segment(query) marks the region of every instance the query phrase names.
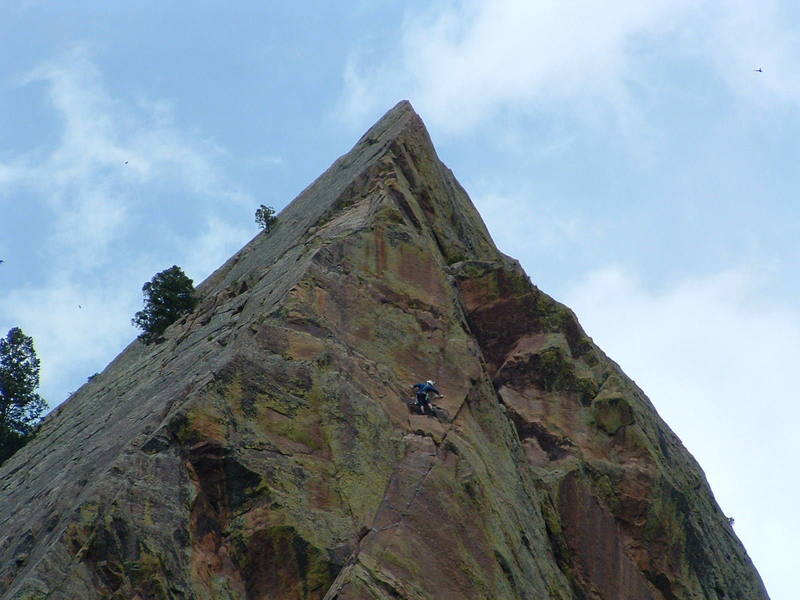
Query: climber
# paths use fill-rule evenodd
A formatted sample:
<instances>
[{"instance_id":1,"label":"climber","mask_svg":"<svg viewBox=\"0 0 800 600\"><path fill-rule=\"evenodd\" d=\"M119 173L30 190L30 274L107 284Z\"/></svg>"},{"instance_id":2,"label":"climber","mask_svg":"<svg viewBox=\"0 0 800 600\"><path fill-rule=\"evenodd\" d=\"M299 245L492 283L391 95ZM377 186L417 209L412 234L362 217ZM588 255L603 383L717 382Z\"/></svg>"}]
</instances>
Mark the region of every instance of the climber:
<instances>
[{"instance_id":1,"label":"climber","mask_svg":"<svg viewBox=\"0 0 800 600\"><path fill-rule=\"evenodd\" d=\"M416 401L422 414L428 412L432 413L431 404L429 397L430 392L436 394L436 398L443 398L444 397L435 386L435 382L431 380L428 380L424 383L418 383L413 385L412 388L416 389Z\"/></svg>"}]
</instances>

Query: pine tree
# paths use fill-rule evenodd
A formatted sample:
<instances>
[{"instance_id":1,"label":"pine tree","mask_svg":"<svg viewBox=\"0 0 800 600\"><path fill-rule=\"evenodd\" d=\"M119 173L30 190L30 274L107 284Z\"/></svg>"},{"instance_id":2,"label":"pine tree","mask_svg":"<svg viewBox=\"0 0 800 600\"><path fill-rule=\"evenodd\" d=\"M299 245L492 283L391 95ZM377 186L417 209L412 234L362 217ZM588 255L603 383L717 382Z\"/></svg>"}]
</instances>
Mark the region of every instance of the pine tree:
<instances>
[{"instance_id":1,"label":"pine tree","mask_svg":"<svg viewBox=\"0 0 800 600\"><path fill-rule=\"evenodd\" d=\"M5 338L0 339L0 464L25 444L30 438L41 414L48 405L35 391L39 386L39 374L40 362L35 351L32 338L24 334L21 329L16 327L9 330Z\"/></svg>"},{"instance_id":2,"label":"pine tree","mask_svg":"<svg viewBox=\"0 0 800 600\"><path fill-rule=\"evenodd\" d=\"M277 220L274 209L271 207L266 206L262 204L256 211L255 216L255 221L261 228L267 232L273 227Z\"/></svg>"},{"instance_id":3,"label":"pine tree","mask_svg":"<svg viewBox=\"0 0 800 600\"><path fill-rule=\"evenodd\" d=\"M136 313L132 321L133 325L144 331L139 337L146 345L158 341L167 327L183 315L191 312L197 304L197 300L194 295L193 281L177 266L172 267L156 274L151 280L143 285L144 301L144 309Z\"/></svg>"}]
</instances>

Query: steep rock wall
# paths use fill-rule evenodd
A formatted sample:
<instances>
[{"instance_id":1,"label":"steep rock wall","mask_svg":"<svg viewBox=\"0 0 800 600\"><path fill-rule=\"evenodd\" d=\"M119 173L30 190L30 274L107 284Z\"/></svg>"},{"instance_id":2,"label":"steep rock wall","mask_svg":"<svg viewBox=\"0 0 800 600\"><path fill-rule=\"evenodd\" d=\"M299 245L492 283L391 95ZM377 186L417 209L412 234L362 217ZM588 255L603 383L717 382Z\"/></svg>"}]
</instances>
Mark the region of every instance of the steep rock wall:
<instances>
[{"instance_id":1,"label":"steep rock wall","mask_svg":"<svg viewBox=\"0 0 800 600\"><path fill-rule=\"evenodd\" d=\"M756 572L714 501L703 474L642 393L585 335L571 312L534 287L516 263L498 252L465 192L437 158L420 118L402 102L281 213L276 230L256 238L200 286L201 302L196 312L169 328L164 344L146 348L136 342L46 421L39 436L0 470L0 489L5 505L0 543L0 598L310 598L340 600L360 598L749 599L767 598ZM441 419L409 414L410 383L433 377L446 392Z\"/></svg>"}]
</instances>

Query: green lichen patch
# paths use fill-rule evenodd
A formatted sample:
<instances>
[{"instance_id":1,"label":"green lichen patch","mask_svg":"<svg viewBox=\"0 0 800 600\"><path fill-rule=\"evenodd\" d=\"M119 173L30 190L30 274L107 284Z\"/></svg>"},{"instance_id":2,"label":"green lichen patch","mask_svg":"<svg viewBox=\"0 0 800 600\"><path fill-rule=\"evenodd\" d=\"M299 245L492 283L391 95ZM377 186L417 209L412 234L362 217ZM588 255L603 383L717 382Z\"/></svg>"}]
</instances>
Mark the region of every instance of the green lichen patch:
<instances>
[{"instance_id":1,"label":"green lichen patch","mask_svg":"<svg viewBox=\"0 0 800 600\"><path fill-rule=\"evenodd\" d=\"M616 514L619 510L621 506L621 500L619 494L619 486L623 477L623 470L618 466L608 462L596 460L586 464L586 470L592 481L593 489L595 493L612 512Z\"/></svg>"},{"instance_id":2,"label":"green lichen patch","mask_svg":"<svg viewBox=\"0 0 800 600\"><path fill-rule=\"evenodd\" d=\"M162 556L156 551L147 547L141 547L138 560L128 562L125 566L125 571L130 581L133 590L146 598L169 598L168 591L169 587Z\"/></svg>"},{"instance_id":3,"label":"green lichen patch","mask_svg":"<svg viewBox=\"0 0 800 600\"><path fill-rule=\"evenodd\" d=\"M621 396L605 396L594 401L592 408L592 415L596 426L609 435L616 435L621 428L631 425L635 423L634 412L627 399Z\"/></svg>"},{"instance_id":4,"label":"green lichen patch","mask_svg":"<svg viewBox=\"0 0 800 600\"><path fill-rule=\"evenodd\" d=\"M498 269L500 263L493 261L466 260L453 262L451 271L457 278L462 280L473 279L477 279Z\"/></svg>"},{"instance_id":5,"label":"green lichen patch","mask_svg":"<svg viewBox=\"0 0 800 600\"><path fill-rule=\"evenodd\" d=\"M588 378L580 378L575 381L575 386L579 395L581 403L584 407L589 407L596 396L598 392L598 387L592 379Z\"/></svg>"},{"instance_id":6,"label":"green lichen patch","mask_svg":"<svg viewBox=\"0 0 800 600\"><path fill-rule=\"evenodd\" d=\"M576 385L573 365L566 359L558 348L547 348L536 355L538 359L537 364L540 381L543 389L550 392L559 391L565 391L569 390Z\"/></svg>"},{"instance_id":7,"label":"green lichen patch","mask_svg":"<svg viewBox=\"0 0 800 600\"><path fill-rule=\"evenodd\" d=\"M686 496L665 480L661 480L660 484L654 488L646 516L646 521L642 527L643 538L652 547L661 548L663 555L660 559L671 560L681 557L693 567L703 569L703 564L708 562L706 551L694 533L693 526L690 521L692 510Z\"/></svg>"},{"instance_id":8,"label":"green lichen patch","mask_svg":"<svg viewBox=\"0 0 800 600\"><path fill-rule=\"evenodd\" d=\"M565 306L559 303L543 292L536 290L535 301L535 307L539 321L544 331L557 332L563 332L572 317L571 311Z\"/></svg>"},{"instance_id":9,"label":"green lichen patch","mask_svg":"<svg viewBox=\"0 0 800 600\"><path fill-rule=\"evenodd\" d=\"M260 422L266 431L270 432L296 443L301 444L311 451L321 450L326 446L319 415L311 410L304 410L296 413L292 418L280 419L261 419Z\"/></svg>"},{"instance_id":10,"label":"green lichen patch","mask_svg":"<svg viewBox=\"0 0 800 600\"><path fill-rule=\"evenodd\" d=\"M190 446L203 441L213 440L218 443L222 443L227 438L229 421L223 411L215 405L214 399L210 397L193 404L188 410L173 417L168 425L168 429L178 442L185 446Z\"/></svg>"}]
</instances>

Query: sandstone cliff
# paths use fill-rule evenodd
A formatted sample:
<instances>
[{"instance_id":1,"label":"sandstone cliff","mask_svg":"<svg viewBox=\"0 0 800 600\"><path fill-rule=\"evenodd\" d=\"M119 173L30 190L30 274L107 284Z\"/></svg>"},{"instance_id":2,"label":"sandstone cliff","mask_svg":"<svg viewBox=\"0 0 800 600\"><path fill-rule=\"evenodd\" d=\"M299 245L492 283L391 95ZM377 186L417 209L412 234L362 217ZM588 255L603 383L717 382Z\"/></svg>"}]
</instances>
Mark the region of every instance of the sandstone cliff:
<instances>
[{"instance_id":1,"label":"sandstone cliff","mask_svg":"<svg viewBox=\"0 0 800 600\"><path fill-rule=\"evenodd\" d=\"M199 287L201 303L194 313L168 328L164 344L131 346L46 420L39 436L0 469L0 599L454 599L755 600L768 598L748 556L715 502L701 470L633 382L585 334L571 311L534 287L517 263L497 250L469 198L436 155L421 120L406 102L397 105L281 213L277 228L254 239ZM408 413L411 382L433 377L446 393L439 419Z\"/></svg>"}]
</instances>

